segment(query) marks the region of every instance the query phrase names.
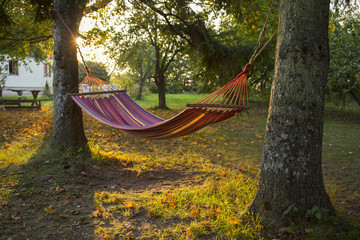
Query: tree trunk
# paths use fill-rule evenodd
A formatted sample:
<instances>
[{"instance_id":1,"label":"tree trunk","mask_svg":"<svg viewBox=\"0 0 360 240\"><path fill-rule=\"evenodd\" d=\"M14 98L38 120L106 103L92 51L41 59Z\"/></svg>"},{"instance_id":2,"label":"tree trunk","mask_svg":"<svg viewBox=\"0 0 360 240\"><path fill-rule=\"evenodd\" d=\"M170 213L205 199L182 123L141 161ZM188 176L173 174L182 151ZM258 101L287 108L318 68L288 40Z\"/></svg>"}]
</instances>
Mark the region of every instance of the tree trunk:
<instances>
[{"instance_id":1,"label":"tree trunk","mask_svg":"<svg viewBox=\"0 0 360 240\"><path fill-rule=\"evenodd\" d=\"M139 88L137 93L136 100L140 100L142 97L142 92L145 80L145 78L141 77L139 83Z\"/></svg>"},{"instance_id":2,"label":"tree trunk","mask_svg":"<svg viewBox=\"0 0 360 240\"><path fill-rule=\"evenodd\" d=\"M322 142L324 115L325 89L329 64L328 30L329 8L329 0L280 0L280 9L279 32L277 46L274 82L272 87L270 104L266 130L266 135L258 191L255 198L249 208L250 212L258 214L267 222L271 222L278 226L286 225L294 217L305 218L306 211L315 207L325 210L334 215L334 210L323 184L322 171Z\"/></svg>"},{"instance_id":3,"label":"tree trunk","mask_svg":"<svg viewBox=\"0 0 360 240\"><path fill-rule=\"evenodd\" d=\"M166 91L165 76L163 74L159 74L158 79L158 85L157 83L158 88L158 92L159 108L161 109L165 109L167 108L166 103L166 96L165 98Z\"/></svg>"},{"instance_id":4,"label":"tree trunk","mask_svg":"<svg viewBox=\"0 0 360 240\"><path fill-rule=\"evenodd\" d=\"M351 95L358 104L360 107L360 98L355 89L351 89L350 92Z\"/></svg>"},{"instance_id":5,"label":"tree trunk","mask_svg":"<svg viewBox=\"0 0 360 240\"><path fill-rule=\"evenodd\" d=\"M78 68L77 53L74 36L68 30L64 23L64 21L74 35L78 32L79 25L82 17L82 12L75 0L54 0L54 10L52 14L54 22L53 32L54 44L54 79L53 83L54 93L53 129L52 142L55 147L61 147L67 150L73 150L87 143L84 131L82 119L82 114L81 110L66 94L70 93L78 84Z\"/></svg>"}]
</instances>

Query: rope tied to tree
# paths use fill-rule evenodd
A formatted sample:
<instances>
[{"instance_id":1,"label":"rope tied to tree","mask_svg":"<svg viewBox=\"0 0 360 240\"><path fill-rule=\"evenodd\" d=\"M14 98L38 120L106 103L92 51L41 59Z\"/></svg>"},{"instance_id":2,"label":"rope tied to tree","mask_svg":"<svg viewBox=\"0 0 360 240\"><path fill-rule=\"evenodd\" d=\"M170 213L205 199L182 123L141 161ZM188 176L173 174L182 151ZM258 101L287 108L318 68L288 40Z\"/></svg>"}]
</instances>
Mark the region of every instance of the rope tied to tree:
<instances>
[{"instance_id":1,"label":"rope tied to tree","mask_svg":"<svg viewBox=\"0 0 360 240\"><path fill-rule=\"evenodd\" d=\"M76 41L76 37L77 38L70 28L66 23L62 16L61 15L57 10L53 10L58 14L60 20L61 20L66 29L67 29L72 37L73 37L75 45L79 53L85 68L87 76L90 76L91 74L87 65L84 59L83 55L79 46Z\"/></svg>"},{"instance_id":2,"label":"rope tied to tree","mask_svg":"<svg viewBox=\"0 0 360 240\"><path fill-rule=\"evenodd\" d=\"M73 93L90 93L88 92L96 93L99 95L109 93L117 92L118 90L117 88L110 84L104 81L93 76L92 75L86 63L80 48L78 44L77 44L75 40L76 38L75 34L71 31L70 27L68 26L63 18L58 11L54 10L58 14L59 18L69 32L72 37L73 37L75 45L78 51L85 69L87 75L83 81L75 88L70 92Z\"/></svg>"},{"instance_id":3,"label":"rope tied to tree","mask_svg":"<svg viewBox=\"0 0 360 240\"><path fill-rule=\"evenodd\" d=\"M255 60L260 54L268 45L271 41L278 31L278 29L275 30L275 31L268 40L262 47L259 51L258 49L260 48L261 44L262 41L266 34L268 21L273 8L274 0L272 0L263 28L259 35L259 37L252 56L251 57L248 64L252 65Z\"/></svg>"}]
</instances>

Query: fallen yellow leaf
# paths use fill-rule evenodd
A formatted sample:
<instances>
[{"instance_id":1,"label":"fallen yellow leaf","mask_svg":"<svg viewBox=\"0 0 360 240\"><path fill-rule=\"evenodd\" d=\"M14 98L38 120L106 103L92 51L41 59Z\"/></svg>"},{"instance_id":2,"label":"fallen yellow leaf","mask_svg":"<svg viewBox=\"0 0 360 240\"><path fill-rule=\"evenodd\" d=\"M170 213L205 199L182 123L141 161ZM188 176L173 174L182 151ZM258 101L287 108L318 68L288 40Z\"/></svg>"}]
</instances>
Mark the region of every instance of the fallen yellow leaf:
<instances>
[{"instance_id":1,"label":"fallen yellow leaf","mask_svg":"<svg viewBox=\"0 0 360 240\"><path fill-rule=\"evenodd\" d=\"M199 210L193 210L192 212L191 210L191 215L195 216L199 215Z\"/></svg>"},{"instance_id":2,"label":"fallen yellow leaf","mask_svg":"<svg viewBox=\"0 0 360 240\"><path fill-rule=\"evenodd\" d=\"M129 202L126 206L127 208L131 208L134 207L134 202L133 201Z\"/></svg>"},{"instance_id":3,"label":"fallen yellow leaf","mask_svg":"<svg viewBox=\"0 0 360 240\"><path fill-rule=\"evenodd\" d=\"M46 213L51 215L56 213L55 207L52 205L51 204L48 208L44 208L44 210Z\"/></svg>"}]
</instances>

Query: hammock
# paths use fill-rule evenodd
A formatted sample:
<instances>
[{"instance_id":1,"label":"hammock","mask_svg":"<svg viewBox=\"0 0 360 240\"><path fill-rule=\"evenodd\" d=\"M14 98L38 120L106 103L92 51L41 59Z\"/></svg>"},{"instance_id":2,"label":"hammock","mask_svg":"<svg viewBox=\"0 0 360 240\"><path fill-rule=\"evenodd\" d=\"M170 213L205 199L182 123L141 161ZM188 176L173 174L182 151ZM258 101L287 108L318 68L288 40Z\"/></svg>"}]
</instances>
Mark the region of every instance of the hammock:
<instances>
[{"instance_id":1,"label":"hammock","mask_svg":"<svg viewBox=\"0 0 360 240\"><path fill-rule=\"evenodd\" d=\"M129 97L125 90L117 90L111 85L91 75L82 55L79 47L77 46L85 68L87 76L75 91L77 93L72 93L68 94L78 106L89 115L99 121L112 127L120 129L132 135L146 138L159 139L165 139L179 137L196 131L208 125L220 122L230 118L248 108L247 105L248 100L247 87L247 74L255 60L276 34L277 30L274 33L258 52L262 39L265 35L266 27L273 3L273 1L266 19L263 30L261 32L254 53L251 57L249 62L241 73L231 81L224 86L210 94L190 104L186 104L186 109L175 116L167 120L162 119L143 109ZM71 31L59 13L58 14L68 30L73 35Z\"/></svg>"},{"instance_id":2,"label":"hammock","mask_svg":"<svg viewBox=\"0 0 360 240\"><path fill-rule=\"evenodd\" d=\"M248 64L242 72L234 79L224 86L210 94L190 104L186 104L186 109L175 116L167 120L162 119L143 109L136 102L132 100L124 90L114 90L111 85L91 75L86 66L87 76L79 86L78 93L74 93L68 94L74 101L84 111L92 117L101 122L108 125L122 130L129 134L141 137L156 139L165 139L179 137L196 131L208 125L223 121L248 108L245 104L247 103L247 97L246 74L252 65Z\"/></svg>"}]
</instances>

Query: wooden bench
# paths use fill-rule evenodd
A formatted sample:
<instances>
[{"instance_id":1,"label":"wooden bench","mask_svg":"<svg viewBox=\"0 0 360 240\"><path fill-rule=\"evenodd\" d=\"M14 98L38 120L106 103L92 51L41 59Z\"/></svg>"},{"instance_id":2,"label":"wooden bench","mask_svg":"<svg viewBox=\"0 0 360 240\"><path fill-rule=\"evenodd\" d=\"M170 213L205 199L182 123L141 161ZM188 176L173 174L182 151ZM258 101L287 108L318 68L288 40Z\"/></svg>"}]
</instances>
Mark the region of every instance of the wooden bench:
<instances>
[{"instance_id":1,"label":"wooden bench","mask_svg":"<svg viewBox=\"0 0 360 240\"><path fill-rule=\"evenodd\" d=\"M0 105L3 105L3 109L5 112L6 108L31 108L40 110L41 108L41 100L35 99L24 99L22 98L16 99L0 98ZM31 105L23 105L20 103L31 103Z\"/></svg>"}]
</instances>

